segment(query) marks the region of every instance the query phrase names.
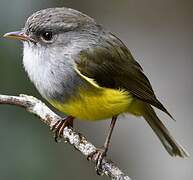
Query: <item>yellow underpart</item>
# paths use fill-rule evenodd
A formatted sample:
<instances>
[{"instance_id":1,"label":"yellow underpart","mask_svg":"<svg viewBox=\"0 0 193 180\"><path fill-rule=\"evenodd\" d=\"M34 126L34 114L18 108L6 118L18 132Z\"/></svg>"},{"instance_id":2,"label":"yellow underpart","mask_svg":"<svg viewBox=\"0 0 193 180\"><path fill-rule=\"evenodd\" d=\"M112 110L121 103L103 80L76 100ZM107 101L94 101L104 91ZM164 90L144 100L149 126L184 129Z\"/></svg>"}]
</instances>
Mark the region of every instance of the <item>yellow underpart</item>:
<instances>
[{"instance_id":1,"label":"yellow underpart","mask_svg":"<svg viewBox=\"0 0 193 180\"><path fill-rule=\"evenodd\" d=\"M141 108L141 101L140 101L133 97L131 93L127 91L119 89L113 89L100 87L93 79L87 77L80 73L80 72L76 67L75 70L79 76L83 78L88 86L90 88L81 88L77 90L76 96L73 97L66 102L63 103L55 101L49 101L53 106L59 110L67 115L70 115L77 118L82 120L95 121L110 118L115 115L118 115L122 113L129 113L138 116L142 115L140 106Z\"/></svg>"},{"instance_id":2,"label":"yellow underpart","mask_svg":"<svg viewBox=\"0 0 193 180\"><path fill-rule=\"evenodd\" d=\"M50 102L54 107L68 115L70 115L82 120L96 121L99 120L110 118L115 115L117 115L125 112L129 112L136 115L139 113L136 111L135 104L136 106L135 100L132 95L131 96L128 92L121 90L117 90L106 88L97 88L92 90L87 91L84 89L80 89L78 94L80 94L77 96L72 98L67 102L63 104L55 101Z\"/></svg>"}]
</instances>

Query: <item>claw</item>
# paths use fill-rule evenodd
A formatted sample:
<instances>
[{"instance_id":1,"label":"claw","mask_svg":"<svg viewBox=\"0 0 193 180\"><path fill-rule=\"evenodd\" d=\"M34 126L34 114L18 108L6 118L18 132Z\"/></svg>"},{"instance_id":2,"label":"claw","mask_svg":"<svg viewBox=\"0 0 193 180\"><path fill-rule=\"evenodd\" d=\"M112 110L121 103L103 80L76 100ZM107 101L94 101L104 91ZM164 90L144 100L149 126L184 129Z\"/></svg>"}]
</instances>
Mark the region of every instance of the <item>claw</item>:
<instances>
[{"instance_id":1,"label":"claw","mask_svg":"<svg viewBox=\"0 0 193 180\"><path fill-rule=\"evenodd\" d=\"M71 116L69 116L63 120L61 120L57 121L50 129L52 129L50 130L54 132L54 138L55 142L59 142L59 139L62 137L64 128L67 127L72 127L73 125L73 119L75 119Z\"/></svg>"},{"instance_id":2,"label":"claw","mask_svg":"<svg viewBox=\"0 0 193 180\"><path fill-rule=\"evenodd\" d=\"M95 160L96 162L96 168L95 166L97 174L101 176L103 173L102 166L102 162L105 156L106 156L106 152L104 148L98 148L96 151L87 156L87 160Z\"/></svg>"}]
</instances>

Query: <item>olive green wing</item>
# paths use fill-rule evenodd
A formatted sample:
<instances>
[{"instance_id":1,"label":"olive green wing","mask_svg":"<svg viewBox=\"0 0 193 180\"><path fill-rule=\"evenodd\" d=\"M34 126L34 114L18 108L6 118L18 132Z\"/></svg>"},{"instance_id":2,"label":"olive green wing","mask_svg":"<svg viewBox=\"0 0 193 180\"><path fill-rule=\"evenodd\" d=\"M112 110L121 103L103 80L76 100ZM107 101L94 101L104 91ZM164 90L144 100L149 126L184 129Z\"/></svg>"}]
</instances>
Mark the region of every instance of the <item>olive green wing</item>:
<instances>
[{"instance_id":1,"label":"olive green wing","mask_svg":"<svg viewBox=\"0 0 193 180\"><path fill-rule=\"evenodd\" d=\"M99 86L104 87L116 89L124 89L128 91L134 95L137 98L143 101L152 105L168 114L172 119L172 117L163 105L159 101L156 97L149 81L143 72L143 70L140 65L136 62L127 48L117 37L110 33L109 33L102 37L101 37L99 41L94 45L93 45L88 49L81 51L79 55L75 60L77 67L81 74L89 78L92 78Z\"/></svg>"}]
</instances>

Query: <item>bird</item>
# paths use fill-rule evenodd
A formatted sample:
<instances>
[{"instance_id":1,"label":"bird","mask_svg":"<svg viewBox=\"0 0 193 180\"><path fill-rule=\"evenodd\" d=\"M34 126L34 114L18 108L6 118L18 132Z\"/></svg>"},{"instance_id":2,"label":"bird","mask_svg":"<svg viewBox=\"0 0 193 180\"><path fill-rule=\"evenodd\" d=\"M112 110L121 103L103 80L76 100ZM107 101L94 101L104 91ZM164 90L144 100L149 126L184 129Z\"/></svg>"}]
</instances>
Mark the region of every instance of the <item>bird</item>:
<instances>
[{"instance_id":1,"label":"bird","mask_svg":"<svg viewBox=\"0 0 193 180\"><path fill-rule=\"evenodd\" d=\"M75 118L82 120L93 122L112 118L107 136L104 145L87 158L96 157L96 165L97 173L100 174L103 158L107 155L113 130L118 116L124 113L139 117L143 117L153 130L167 151L172 156L187 157L188 153L172 136L155 112L154 108L161 110L173 119L172 115L168 111L156 96L151 85L140 64L135 60L130 51L122 41L113 33L101 25L97 23L94 19L83 13L73 9L64 7L42 9L32 14L27 20L23 30L7 33L3 36L23 41L23 65L29 77L41 95L54 107L66 115L64 119L55 123L52 128L55 134L56 142L62 135L63 131L66 126L73 127L73 121Z\"/></svg>"}]
</instances>

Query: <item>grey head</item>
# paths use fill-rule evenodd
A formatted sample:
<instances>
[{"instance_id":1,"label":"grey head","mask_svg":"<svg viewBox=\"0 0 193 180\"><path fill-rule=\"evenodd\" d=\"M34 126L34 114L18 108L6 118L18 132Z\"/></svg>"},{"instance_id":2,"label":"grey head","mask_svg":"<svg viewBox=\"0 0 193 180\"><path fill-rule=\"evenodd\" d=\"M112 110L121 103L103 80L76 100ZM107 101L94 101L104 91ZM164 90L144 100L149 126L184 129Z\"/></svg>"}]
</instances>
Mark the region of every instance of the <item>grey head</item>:
<instances>
[{"instance_id":1,"label":"grey head","mask_svg":"<svg viewBox=\"0 0 193 180\"><path fill-rule=\"evenodd\" d=\"M49 41L49 36L51 40L51 34L52 32L52 36L64 33L64 32L75 31L83 29L85 30L92 29L96 24L94 20L88 16L76 10L68 8L50 8L41 10L36 12L30 16L27 20L24 28L24 32L38 42L41 42L41 40Z\"/></svg>"},{"instance_id":2,"label":"grey head","mask_svg":"<svg viewBox=\"0 0 193 180\"><path fill-rule=\"evenodd\" d=\"M100 32L102 32L102 28L91 18L84 14L75 10L67 8L51 8L47 9L41 10L31 15L27 20L24 29L22 30L24 43L23 60L24 67L28 74L31 80L39 91L42 96L47 99L52 99L61 101L65 101L69 97L75 94L77 87L84 86L85 83L75 71L74 68L75 65L74 58L82 49L86 49L98 42ZM27 37L27 41L25 41L25 37Z\"/></svg>"}]
</instances>

